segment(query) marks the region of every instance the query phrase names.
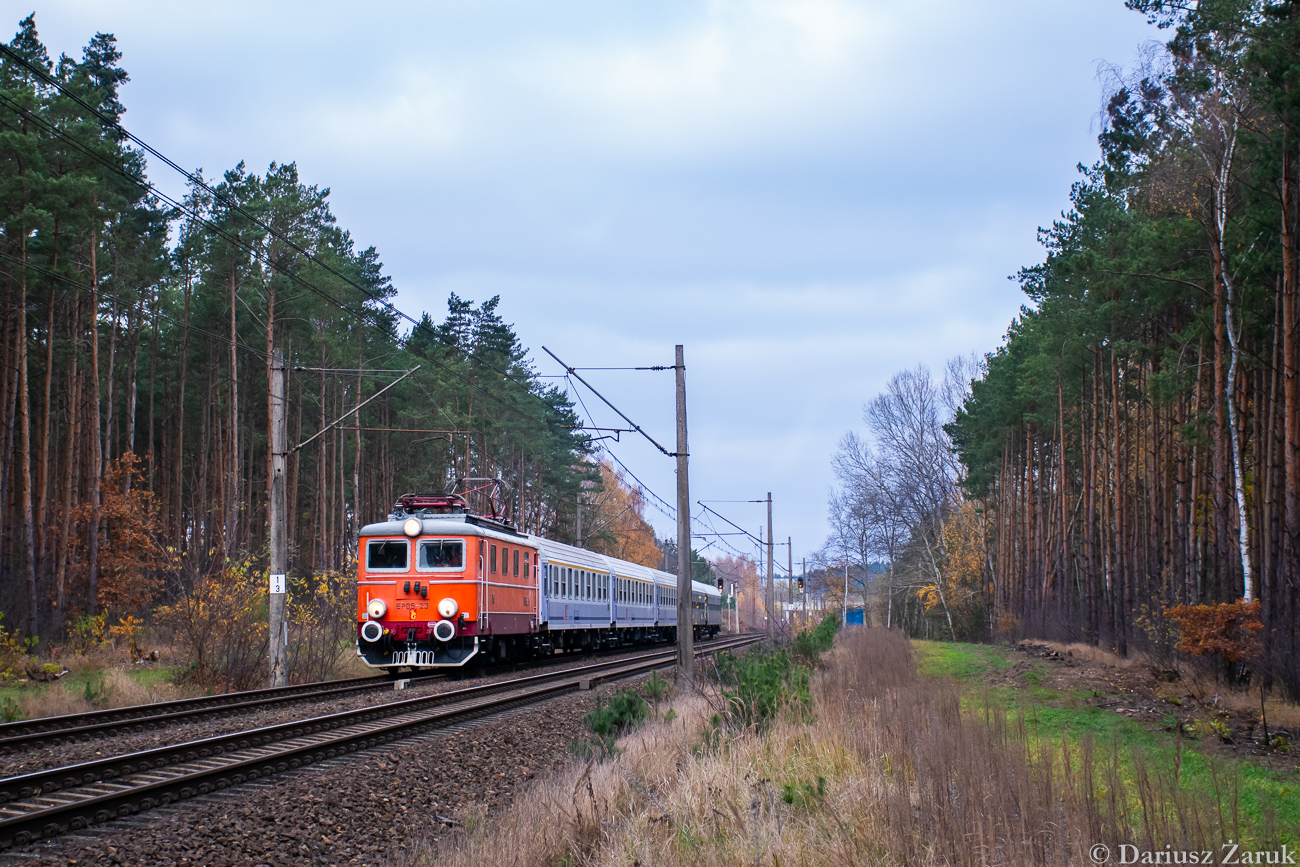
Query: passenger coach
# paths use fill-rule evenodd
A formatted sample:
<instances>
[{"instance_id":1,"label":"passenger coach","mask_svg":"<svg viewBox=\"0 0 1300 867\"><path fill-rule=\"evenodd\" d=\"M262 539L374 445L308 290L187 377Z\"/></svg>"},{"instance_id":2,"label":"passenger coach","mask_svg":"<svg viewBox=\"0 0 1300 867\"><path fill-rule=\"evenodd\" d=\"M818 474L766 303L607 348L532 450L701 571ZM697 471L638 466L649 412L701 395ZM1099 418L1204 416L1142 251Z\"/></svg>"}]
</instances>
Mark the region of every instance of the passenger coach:
<instances>
[{"instance_id":1,"label":"passenger coach","mask_svg":"<svg viewBox=\"0 0 1300 867\"><path fill-rule=\"evenodd\" d=\"M502 661L571 650L677 640L677 576L519 531L501 521L471 513L463 497L406 495L399 499L387 521L368 525L361 530L358 564L358 652L368 665L388 669L462 666L474 658ZM721 629L721 600L718 588L692 581L693 630L696 637L712 637Z\"/></svg>"}]
</instances>

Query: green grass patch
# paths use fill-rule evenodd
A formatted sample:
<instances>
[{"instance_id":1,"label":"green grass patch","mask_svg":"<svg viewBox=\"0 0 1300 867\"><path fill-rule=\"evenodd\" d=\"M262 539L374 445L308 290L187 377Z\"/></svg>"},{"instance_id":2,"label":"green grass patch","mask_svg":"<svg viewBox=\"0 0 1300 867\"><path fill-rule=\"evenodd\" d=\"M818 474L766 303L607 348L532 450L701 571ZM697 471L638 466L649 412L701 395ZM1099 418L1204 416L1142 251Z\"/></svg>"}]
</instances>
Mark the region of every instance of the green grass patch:
<instances>
[{"instance_id":1,"label":"green grass patch","mask_svg":"<svg viewBox=\"0 0 1300 867\"><path fill-rule=\"evenodd\" d=\"M919 674L933 676L950 676L962 681L972 679L993 671L1009 668L1012 664L1007 651L990 645L913 640L913 646L917 660Z\"/></svg>"},{"instance_id":2,"label":"green grass patch","mask_svg":"<svg viewBox=\"0 0 1300 867\"><path fill-rule=\"evenodd\" d=\"M1121 757L1121 774L1126 786L1136 786L1137 770L1132 753L1139 751L1149 771L1177 777L1183 789L1222 803L1225 814L1231 814L1235 800L1240 819L1241 839L1258 840L1270 824L1280 833L1280 843L1300 844L1300 775L1295 771L1267 767L1262 761L1215 754L1201 750L1202 741L1183 739L1180 747L1173 733L1094 705L1095 695L1084 689L1063 694L1041 686L1046 674L1041 662L1021 675L1026 687L989 687L977 682L982 675L1006 669L1012 664L1005 650L977 645L914 641L919 669L924 674L951 676L964 685L962 708L981 720L992 714L1002 714L1014 732L1022 718L1028 747L1036 751L1044 747L1060 752L1063 737L1075 751L1086 736L1094 739L1098 753L1118 749Z\"/></svg>"},{"instance_id":3,"label":"green grass patch","mask_svg":"<svg viewBox=\"0 0 1300 867\"><path fill-rule=\"evenodd\" d=\"M171 667L151 667L137 666L128 670L128 675L132 681L141 686L150 687L173 682L179 668Z\"/></svg>"}]
</instances>

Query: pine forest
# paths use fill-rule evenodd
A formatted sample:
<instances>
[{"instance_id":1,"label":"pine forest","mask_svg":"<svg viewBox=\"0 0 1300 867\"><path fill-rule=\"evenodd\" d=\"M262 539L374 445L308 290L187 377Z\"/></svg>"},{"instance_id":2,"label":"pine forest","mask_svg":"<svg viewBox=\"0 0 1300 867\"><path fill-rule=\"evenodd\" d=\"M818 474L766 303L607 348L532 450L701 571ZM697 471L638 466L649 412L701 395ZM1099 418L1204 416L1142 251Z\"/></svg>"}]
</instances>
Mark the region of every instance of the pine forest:
<instances>
[{"instance_id":1,"label":"pine forest","mask_svg":"<svg viewBox=\"0 0 1300 867\"><path fill-rule=\"evenodd\" d=\"M127 77L112 36L96 34L79 59L49 56L28 16L0 58L0 330L0 602L6 634L56 639L148 612L207 576L264 563L267 543L268 385L273 349L282 349L288 369L288 493L290 573L296 577L336 573L353 560L358 527L383 518L403 492L449 492L458 480L499 479L496 506L522 528L573 540L579 489L599 490L601 475L567 397L539 380L494 298L476 306L452 295L445 315L406 322L389 303L394 293L374 247L362 247L330 214L329 190L302 182L293 163L274 163L259 174L240 164L216 177L190 176L186 198L172 202L150 184L144 152L117 125L125 110L117 95Z\"/></svg>"},{"instance_id":2,"label":"pine forest","mask_svg":"<svg viewBox=\"0 0 1300 867\"><path fill-rule=\"evenodd\" d=\"M956 358L942 377L921 368L901 373L863 410L868 434L848 434L835 457L832 552L886 565L874 619L918 635L968 640L1026 637L1091 643L1124 654L1142 650L1166 661L1194 634L1216 633L1229 681L1258 674L1296 698L1300 685L1300 226L1300 3L1128 1L1169 36L1165 45L1148 45L1136 69L1103 68L1107 88L1098 162L1082 167L1066 213L1038 233L1046 258L1014 275L1028 299L999 348L980 360Z\"/></svg>"}]
</instances>

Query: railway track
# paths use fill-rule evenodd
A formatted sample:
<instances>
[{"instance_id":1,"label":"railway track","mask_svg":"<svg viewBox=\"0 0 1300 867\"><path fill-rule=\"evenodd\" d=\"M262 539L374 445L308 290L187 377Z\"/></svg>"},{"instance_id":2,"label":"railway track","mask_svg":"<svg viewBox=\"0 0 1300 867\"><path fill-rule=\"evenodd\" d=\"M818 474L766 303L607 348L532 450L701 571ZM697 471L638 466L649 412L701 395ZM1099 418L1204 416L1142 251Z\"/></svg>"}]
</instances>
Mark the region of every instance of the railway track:
<instances>
[{"instance_id":1,"label":"railway track","mask_svg":"<svg viewBox=\"0 0 1300 867\"><path fill-rule=\"evenodd\" d=\"M12 722L0 724L0 756L18 749L46 747L127 733L151 731L178 723L225 717L288 703L337 698L390 687L395 678L389 675L232 692L216 695ZM403 678L416 683L448 677L445 672L410 673ZM553 657L512 663L511 668L527 668L558 663L560 659ZM594 652L598 656L629 652L627 648L613 648ZM486 674L497 673L489 667ZM508 666L496 666L500 670Z\"/></svg>"},{"instance_id":2,"label":"railway track","mask_svg":"<svg viewBox=\"0 0 1300 867\"><path fill-rule=\"evenodd\" d=\"M0 754L22 747L54 746L67 742L107 736L122 732L137 732L151 730L178 722L222 716L285 703L338 697L391 686L393 678L382 676L234 692L191 699L185 699L0 724ZM411 675L412 681L444 677L440 672L423 675Z\"/></svg>"},{"instance_id":3,"label":"railway track","mask_svg":"<svg viewBox=\"0 0 1300 867\"><path fill-rule=\"evenodd\" d=\"M633 676L674 664L676 651L674 647L634 657L519 678L189 742L0 780L0 849L23 845L199 795L260 779L301 766L388 743L429 730L535 703L608 680ZM711 642L696 651L701 655L754 643L759 637L748 636Z\"/></svg>"}]
</instances>

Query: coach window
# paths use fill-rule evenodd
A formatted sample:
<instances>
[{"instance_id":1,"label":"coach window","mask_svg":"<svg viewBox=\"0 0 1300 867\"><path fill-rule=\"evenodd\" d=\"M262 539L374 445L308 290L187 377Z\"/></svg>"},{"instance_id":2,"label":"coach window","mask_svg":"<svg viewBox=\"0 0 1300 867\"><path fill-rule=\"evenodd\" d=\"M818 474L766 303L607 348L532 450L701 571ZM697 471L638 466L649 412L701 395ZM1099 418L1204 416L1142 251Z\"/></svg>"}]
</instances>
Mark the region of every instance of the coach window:
<instances>
[{"instance_id":1,"label":"coach window","mask_svg":"<svg viewBox=\"0 0 1300 867\"><path fill-rule=\"evenodd\" d=\"M385 571L406 570L408 566L409 544L406 540L380 540L369 542L367 546L367 571Z\"/></svg>"},{"instance_id":2,"label":"coach window","mask_svg":"<svg viewBox=\"0 0 1300 867\"><path fill-rule=\"evenodd\" d=\"M432 540L419 543L419 552L417 560L417 567L419 571L442 570L459 570L464 568L464 543L460 540Z\"/></svg>"}]
</instances>

